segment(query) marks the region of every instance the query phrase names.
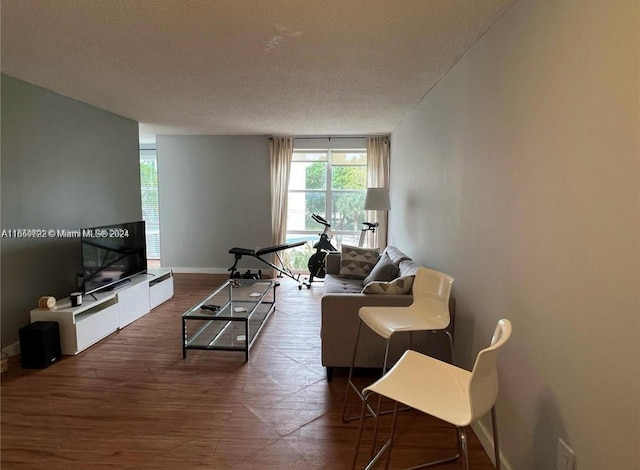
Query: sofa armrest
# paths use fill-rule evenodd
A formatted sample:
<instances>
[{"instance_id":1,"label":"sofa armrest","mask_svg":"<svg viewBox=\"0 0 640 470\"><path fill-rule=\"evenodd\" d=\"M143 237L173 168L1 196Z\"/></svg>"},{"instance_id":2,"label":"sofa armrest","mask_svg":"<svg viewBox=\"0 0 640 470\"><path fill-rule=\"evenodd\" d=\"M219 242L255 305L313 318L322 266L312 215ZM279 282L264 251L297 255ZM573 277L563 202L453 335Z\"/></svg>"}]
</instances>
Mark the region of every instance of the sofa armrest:
<instances>
[{"instance_id":1,"label":"sofa armrest","mask_svg":"<svg viewBox=\"0 0 640 470\"><path fill-rule=\"evenodd\" d=\"M327 274L339 275L340 270L341 266L341 252L336 251L334 252L328 252L325 258L325 269Z\"/></svg>"}]
</instances>

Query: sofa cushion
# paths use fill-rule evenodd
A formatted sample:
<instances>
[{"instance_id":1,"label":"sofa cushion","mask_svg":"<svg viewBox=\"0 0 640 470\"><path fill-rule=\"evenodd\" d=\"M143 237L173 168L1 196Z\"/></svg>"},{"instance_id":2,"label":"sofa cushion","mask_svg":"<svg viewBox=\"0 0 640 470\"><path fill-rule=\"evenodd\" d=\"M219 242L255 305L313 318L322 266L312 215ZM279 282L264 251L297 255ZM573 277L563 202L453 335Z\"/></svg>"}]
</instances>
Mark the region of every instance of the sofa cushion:
<instances>
[{"instance_id":1,"label":"sofa cushion","mask_svg":"<svg viewBox=\"0 0 640 470\"><path fill-rule=\"evenodd\" d=\"M326 274L324 281L324 287L323 294L345 294L360 293L363 287L362 280L356 279L348 279L340 277L336 275Z\"/></svg>"},{"instance_id":2,"label":"sofa cushion","mask_svg":"<svg viewBox=\"0 0 640 470\"><path fill-rule=\"evenodd\" d=\"M340 274L341 277L356 279L364 279L370 272L377 262L379 257L379 249L364 248L346 245L342 245L341 265Z\"/></svg>"},{"instance_id":3,"label":"sofa cushion","mask_svg":"<svg viewBox=\"0 0 640 470\"><path fill-rule=\"evenodd\" d=\"M397 295L408 294L411 290L413 283L414 275L400 277L389 282L375 281L366 285L362 291L363 294L378 294Z\"/></svg>"},{"instance_id":4,"label":"sofa cushion","mask_svg":"<svg viewBox=\"0 0 640 470\"><path fill-rule=\"evenodd\" d=\"M421 266L414 261L409 259L410 260L404 260L400 263L399 268L399 277L407 276L411 275L411 276L415 275L417 271Z\"/></svg>"},{"instance_id":5,"label":"sofa cushion","mask_svg":"<svg viewBox=\"0 0 640 470\"><path fill-rule=\"evenodd\" d=\"M399 265L403 261L412 259L405 254L396 247L392 246L387 246L384 251L389 257L394 264Z\"/></svg>"},{"instance_id":6,"label":"sofa cushion","mask_svg":"<svg viewBox=\"0 0 640 470\"><path fill-rule=\"evenodd\" d=\"M390 281L398 277L399 271L399 267L394 263L385 251L367 277L363 280L363 285L365 285L375 281Z\"/></svg>"}]
</instances>

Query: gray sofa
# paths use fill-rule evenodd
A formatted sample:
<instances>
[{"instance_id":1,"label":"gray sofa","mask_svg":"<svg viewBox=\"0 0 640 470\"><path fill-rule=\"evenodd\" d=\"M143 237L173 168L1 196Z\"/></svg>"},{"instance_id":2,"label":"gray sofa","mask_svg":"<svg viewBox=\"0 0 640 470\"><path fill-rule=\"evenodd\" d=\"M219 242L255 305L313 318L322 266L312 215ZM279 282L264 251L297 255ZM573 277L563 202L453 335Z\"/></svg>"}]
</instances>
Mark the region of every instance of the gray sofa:
<instances>
[{"instance_id":1,"label":"gray sofa","mask_svg":"<svg viewBox=\"0 0 640 470\"><path fill-rule=\"evenodd\" d=\"M351 364L359 320L358 311L362 306L409 306L413 300L411 291L404 293L362 293L365 283L373 279L360 279L346 278L340 275L342 261L340 252L330 252L326 258L326 272L323 296L321 300L321 331L322 365L326 367L328 381L332 380L334 368L348 368ZM382 368L386 341L364 326L362 328L355 366L361 368ZM376 277L395 276L396 279L414 275L420 265L395 247L389 246L384 251L378 263L385 259L387 266L391 262L395 267L395 274L392 266ZM419 332L413 334L413 349L445 360L449 359L448 339L444 333ZM409 334L395 334L391 341L390 352L390 364L396 361L405 350L409 349ZM451 296L449 305L451 317L451 322L448 329L453 338L455 310L455 299ZM384 286L385 282L373 283Z\"/></svg>"}]
</instances>

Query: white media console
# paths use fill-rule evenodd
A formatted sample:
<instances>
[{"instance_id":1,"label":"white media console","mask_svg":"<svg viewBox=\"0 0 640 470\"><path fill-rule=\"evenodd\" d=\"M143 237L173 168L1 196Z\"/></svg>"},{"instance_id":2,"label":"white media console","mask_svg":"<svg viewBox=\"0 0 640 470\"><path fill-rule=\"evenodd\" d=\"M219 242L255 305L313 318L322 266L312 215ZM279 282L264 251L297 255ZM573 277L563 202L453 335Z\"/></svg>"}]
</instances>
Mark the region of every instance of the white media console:
<instances>
[{"instance_id":1,"label":"white media console","mask_svg":"<svg viewBox=\"0 0 640 470\"><path fill-rule=\"evenodd\" d=\"M131 282L113 290L95 293L96 301L90 294L84 297L81 305L73 308L69 298L60 300L55 309L35 309L30 312L31 322L40 321L55 321L59 323L60 330L61 352L65 355L75 355L109 335L143 316L159 305L172 297L174 293L173 274L169 269L157 269L131 278Z\"/></svg>"}]
</instances>

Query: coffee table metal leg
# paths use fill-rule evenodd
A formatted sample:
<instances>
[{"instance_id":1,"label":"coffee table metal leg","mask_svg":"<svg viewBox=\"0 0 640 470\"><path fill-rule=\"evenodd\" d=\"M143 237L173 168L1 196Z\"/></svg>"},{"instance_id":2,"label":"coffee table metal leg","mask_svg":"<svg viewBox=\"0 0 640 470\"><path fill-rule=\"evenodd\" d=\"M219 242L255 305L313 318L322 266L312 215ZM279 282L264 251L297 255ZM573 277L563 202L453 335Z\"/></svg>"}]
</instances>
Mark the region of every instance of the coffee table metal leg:
<instances>
[{"instance_id":1,"label":"coffee table metal leg","mask_svg":"<svg viewBox=\"0 0 640 470\"><path fill-rule=\"evenodd\" d=\"M182 319L182 333L183 331L182 340L182 351L183 359L187 358L186 357L186 343L187 339L186 326L186 321L184 317Z\"/></svg>"},{"instance_id":2,"label":"coffee table metal leg","mask_svg":"<svg viewBox=\"0 0 640 470\"><path fill-rule=\"evenodd\" d=\"M249 362L249 351L250 347L249 334L249 321L245 319L245 362Z\"/></svg>"}]
</instances>

